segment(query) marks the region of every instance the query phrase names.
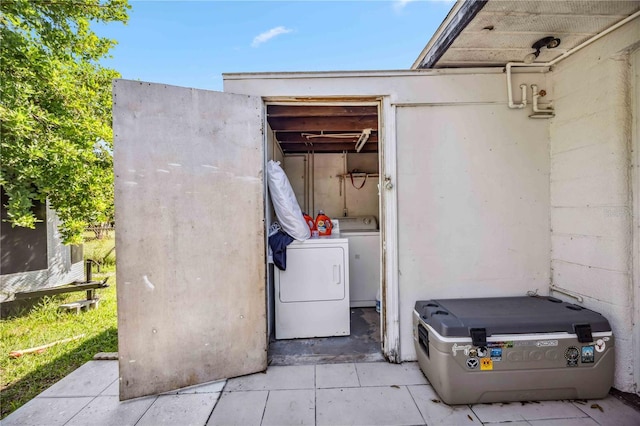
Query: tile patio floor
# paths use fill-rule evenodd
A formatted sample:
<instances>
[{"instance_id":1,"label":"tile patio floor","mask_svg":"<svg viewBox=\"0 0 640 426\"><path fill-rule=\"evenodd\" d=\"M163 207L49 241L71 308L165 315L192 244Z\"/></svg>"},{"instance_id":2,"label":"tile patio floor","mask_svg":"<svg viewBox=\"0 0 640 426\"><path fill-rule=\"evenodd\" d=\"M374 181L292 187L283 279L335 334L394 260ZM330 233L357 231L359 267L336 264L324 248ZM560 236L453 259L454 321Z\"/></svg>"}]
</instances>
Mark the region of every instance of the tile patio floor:
<instances>
[{"instance_id":1,"label":"tile patio floor","mask_svg":"<svg viewBox=\"0 0 640 426\"><path fill-rule=\"evenodd\" d=\"M599 401L549 401L536 403L484 404L451 407L441 403L415 363L396 365L379 362L268 367L267 372L183 389L160 395L123 402L118 402L118 361L90 361L45 391L0 422L2 426L27 425L111 425L115 426L142 425L340 425L475 425L488 424L569 426L576 425L640 425L640 412L611 396Z\"/></svg>"}]
</instances>

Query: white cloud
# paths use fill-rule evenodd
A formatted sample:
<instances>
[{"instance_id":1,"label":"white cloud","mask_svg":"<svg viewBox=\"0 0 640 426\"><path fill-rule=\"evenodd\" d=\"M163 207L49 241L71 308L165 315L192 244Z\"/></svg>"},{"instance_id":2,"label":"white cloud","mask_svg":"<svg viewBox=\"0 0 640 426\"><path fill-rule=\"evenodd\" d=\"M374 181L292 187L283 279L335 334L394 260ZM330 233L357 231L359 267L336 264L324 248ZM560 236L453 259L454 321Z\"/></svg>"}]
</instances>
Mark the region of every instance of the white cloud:
<instances>
[{"instance_id":1,"label":"white cloud","mask_svg":"<svg viewBox=\"0 0 640 426\"><path fill-rule=\"evenodd\" d=\"M416 0L394 0L394 2L393 6L397 13L404 9L405 6L409 3L414 1Z\"/></svg>"},{"instance_id":2,"label":"white cloud","mask_svg":"<svg viewBox=\"0 0 640 426\"><path fill-rule=\"evenodd\" d=\"M266 42L271 39L279 35L289 33L294 31L283 26L279 26L262 33L255 37L252 43L252 47L257 47L261 44Z\"/></svg>"}]
</instances>

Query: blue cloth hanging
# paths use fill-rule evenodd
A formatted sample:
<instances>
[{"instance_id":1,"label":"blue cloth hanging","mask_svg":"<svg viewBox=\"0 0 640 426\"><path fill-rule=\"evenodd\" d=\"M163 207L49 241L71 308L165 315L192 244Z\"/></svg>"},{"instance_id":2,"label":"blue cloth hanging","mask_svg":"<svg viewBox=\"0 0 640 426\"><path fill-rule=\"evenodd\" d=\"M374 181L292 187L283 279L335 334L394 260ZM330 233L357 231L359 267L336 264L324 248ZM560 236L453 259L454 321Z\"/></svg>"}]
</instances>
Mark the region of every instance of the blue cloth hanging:
<instances>
[{"instance_id":1,"label":"blue cloth hanging","mask_svg":"<svg viewBox=\"0 0 640 426\"><path fill-rule=\"evenodd\" d=\"M295 239L284 232L280 230L268 238L269 245L272 251L272 255L274 263L279 269L285 271L286 269L286 247Z\"/></svg>"}]
</instances>

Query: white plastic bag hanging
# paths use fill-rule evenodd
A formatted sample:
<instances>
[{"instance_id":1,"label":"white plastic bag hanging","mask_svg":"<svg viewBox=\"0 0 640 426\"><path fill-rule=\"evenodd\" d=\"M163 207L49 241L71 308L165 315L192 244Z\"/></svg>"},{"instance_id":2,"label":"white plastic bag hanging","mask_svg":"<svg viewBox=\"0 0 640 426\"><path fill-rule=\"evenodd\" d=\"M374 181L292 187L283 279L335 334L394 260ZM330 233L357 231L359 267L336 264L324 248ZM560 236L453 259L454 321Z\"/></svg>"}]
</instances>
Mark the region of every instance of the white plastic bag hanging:
<instances>
[{"instance_id":1,"label":"white plastic bag hanging","mask_svg":"<svg viewBox=\"0 0 640 426\"><path fill-rule=\"evenodd\" d=\"M310 238L310 230L304 219L294 192L286 175L278 162L270 160L267 166L267 179L269 191L274 209L279 222L284 232L285 232L295 239L301 241Z\"/></svg>"}]
</instances>

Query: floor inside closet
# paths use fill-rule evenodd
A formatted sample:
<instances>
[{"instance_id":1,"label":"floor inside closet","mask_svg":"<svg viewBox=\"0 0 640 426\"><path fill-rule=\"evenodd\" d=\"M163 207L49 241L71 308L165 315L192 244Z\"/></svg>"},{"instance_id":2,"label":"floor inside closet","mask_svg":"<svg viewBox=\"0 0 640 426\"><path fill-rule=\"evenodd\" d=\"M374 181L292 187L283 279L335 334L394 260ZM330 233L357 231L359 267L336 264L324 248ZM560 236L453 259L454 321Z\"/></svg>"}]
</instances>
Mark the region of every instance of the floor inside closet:
<instances>
[{"instance_id":1,"label":"floor inside closet","mask_svg":"<svg viewBox=\"0 0 640 426\"><path fill-rule=\"evenodd\" d=\"M279 340L272 339L269 345L268 358L268 364L281 366L286 365L319 364L328 363L366 362L384 361L381 349L380 326L380 314L376 312L375 308L351 308L351 334L347 336L318 338Z\"/></svg>"}]
</instances>

